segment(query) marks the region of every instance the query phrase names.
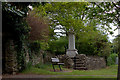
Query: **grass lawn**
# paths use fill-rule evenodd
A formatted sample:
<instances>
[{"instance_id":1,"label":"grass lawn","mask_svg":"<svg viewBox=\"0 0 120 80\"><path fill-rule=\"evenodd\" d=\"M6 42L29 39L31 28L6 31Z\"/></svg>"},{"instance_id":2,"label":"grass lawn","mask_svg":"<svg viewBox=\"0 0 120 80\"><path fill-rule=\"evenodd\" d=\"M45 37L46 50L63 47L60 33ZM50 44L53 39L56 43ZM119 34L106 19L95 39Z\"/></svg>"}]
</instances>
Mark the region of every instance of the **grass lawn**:
<instances>
[{"instance_id":1,"label":"grass lawn","mask_svg":"<svg viewBox=\"0 0 120 80\"><path fill-rule=\"evenodd\" d=\"M61 77L65 78L63 77L69 77L70 78L74 77L74 76L69 76L70 75L89 75L87 76L75 76L76 77L78 78L81 77L87 77L85 78L89 77L90 79L90 77L94 78L98 77L97 78L101 77L100 78L102 77L100 76L99 75L110 75L108 76L102 76L104 78L114 78L116 77L112 75L117 75L117 68L118 66L117 65L113 65L105 68L104 69L96 70L76 70L70 69L62 68L63 72L57 71L59 72L54 72L51 64L43 64L45 65L40 64L38 65L36 66L38 67L30 67L22 72L24 74L33 74L48 75L66 75ZM58 70L59 70L58 66L56 64L55 68ZM99 76L91 76L93 75L97 75Z\"/></svg>"}]
</instances>

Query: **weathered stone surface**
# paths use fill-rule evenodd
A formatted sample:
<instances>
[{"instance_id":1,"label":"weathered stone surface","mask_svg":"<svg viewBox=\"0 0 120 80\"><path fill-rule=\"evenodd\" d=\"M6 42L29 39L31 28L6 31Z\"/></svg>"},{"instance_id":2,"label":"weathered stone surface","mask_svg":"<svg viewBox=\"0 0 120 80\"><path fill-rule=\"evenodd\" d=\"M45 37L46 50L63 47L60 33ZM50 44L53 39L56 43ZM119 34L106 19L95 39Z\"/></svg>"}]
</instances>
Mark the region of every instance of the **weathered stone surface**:
<instances>
[{"instance_id":1,"label":"weathered stone surface","mask_svg":"<svg viewBox=\"0 0 120 80\"><path fill-rule=\"evenodd\" d=\"M63 62L66 67L69 68L73 68L74 64L73 60L68 56L66 55L61 55L63 56L58 56L58 57L60 60L60 62Z\"/></svg>"},{"instance_id":2,"label":"weathered stone surface","mask_svg":"<svg viewBox=\"0 0 120 80\"><path fill-rule=\"evenodd\" d=\"M7 73L14 74L18 71L17 66L17 61L16 56L17 52L15 50L13 40L10 40L6 45L5 56L6 54L5 59L5 72Z\"/></svg>"},{"instance_id":3,"label":"weathered stone surface","mask_svg":"<svg viewBox=\"0 0 120 80\"><path fill-rule=\"evenodd\" d=\"M51 58L55 56L55 55L52 54L46 51L41 50L38 54L34 54L33 52L32 57L32 65L35 65L41 63L50 63L51 62Z\"/></svg>"},{"instance_id":4,"label":"weathered stone surface","mask_svg":"<svg viewBox=\"0 0 120 80\"><path fill-rule=\"evenodd\" d=\"M116 62L114 63L118 64L118 57L116 57Z\"/></svg>"},{"instance_id":5,"label":"weathered stone surface","mask_svg":"<svg viewBox=\"0 0 120 80\"><path fill-rule=\"evenodd\" d=\"M77 58L80 60L86 60L86 57L88 57L84 54L77 54L76 57Z\"/></svg>"},{"instance_id":6,"label":"weathered stone surface","mask_svg":"<svg viewBox=\"0 0 120 80\"><path fill-rule=\"evenodd\" d=\"M75 37L73 32L70 32L68 33L69 37L69 46L68 47L70 50L75 49Z\"/></svg>"},{"instance_id":7,"label":"weathered stone surface","mask_svg":"<svg viewBox=\"0 0 120 80\"><path fill-rule=\"evenodd\" d=\"M69 38L69 43L68 48L66 54L67 56L71 57L75 57L76 55L77 53L78 55L77 49L75 49L75 38L74 33L70 31L68 34Z\"/></svg>"},{"instance_id":8,"label":"weathered stone surface","mask_svg":"<svg viewBox=\"0 0 120 80\"><path fill-rule=\"evenodd\" d=\"M76 57L71 58L71 57L63 55L59 55L58 57L60 60L60 61L65 63L65 66L69 67L67 68L71 67L75 69L81 70L85 69L84 70L88 69L86 70L92 70L104 68L106 67L106 63L104 58L103 57L93 56L87 56L84 54L77 54Z\"/></svg>"},{"instance_id":9,"label":"weathered stone surface","mask_svg":"<svg viewBox=\"0 0 120 80\"><path fill-rule=\"evenodd\" d=\"M76 49L70 50L68 49L66 53L67 56L71 57L75 57L77 55L75 54L79 54L78 53Z\"/></svg>"},{"instance_id":10,"label":"weathered stone surface","mask_svg":"<svg viewBox=\"0 0 120 80\"><path fill-rule=\"evenodd\" d=\"M104 58L103 57L93 56L87 56L87 60L86 58L87 62L87 66L86 64L87 69L91 70L105 68L106 67L106 63Z\"/></svg>"},{"instance_id":11,"label":"weathered stone surface","mask_svg":"<svg viewBox=\"0 0 120 80\"><path fill-rule=\"evenodd\" d=\"M87 69L86 66L86 55L84 54L77 54L76 57L74 57L73 61L74 59L74 69L82 70L86 70Z\"/></svg>"},{"instance_id":12,"label":"weathered stone surface","mask_svg":"<svg viewBox=\"0 0 120 80\"><path fill-rule=\"evenodd\" d=\"M43 55L45 55L43 59L43 62L46 63L51 63L51 58L55 56L56 55L49 53L51 52L45 51L45 54Z\"/></svg>"},{"instance_id":13,"label":"weathered stone surface","mask_svg":"<svg viewBox=\"0 0 120 80\"><path fill-rule=\"evenodd\" d=\"M35 64L43 63L43 61L42 54L37 55L33 54L32 57L33 57L32 60L32 65L37 65Z\"/></svg>"},{"instance_id":14,"label":"weathered stone surface","mask_svg":"<svg viewBox=\"0 0 120 80\"><path fill-rule=\"evenodd\" d=\"M29 50L27 46L24 45L25 53L25 64L29 63L30 59L29 53L28 49Z\"/></svg>"}]
</instances>

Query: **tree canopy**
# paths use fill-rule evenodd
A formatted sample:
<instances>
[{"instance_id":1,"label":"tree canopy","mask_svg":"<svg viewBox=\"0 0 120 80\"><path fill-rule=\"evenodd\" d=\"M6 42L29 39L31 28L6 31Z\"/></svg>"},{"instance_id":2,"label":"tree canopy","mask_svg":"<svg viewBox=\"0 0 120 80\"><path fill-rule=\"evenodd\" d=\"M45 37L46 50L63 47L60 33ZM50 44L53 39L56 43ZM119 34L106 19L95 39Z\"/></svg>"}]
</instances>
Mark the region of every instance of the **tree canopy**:
<instances>
[{"instance_id":1,"label":"tree canopy","mask_svg":"<svg viewBox=\"0 0 120 80\"><path fill-rule=\"evenodd\" d=\"M53 31L57 29L61 29L63 30L62 34L67 34L70 29L73 29L75 33L76 37L76 48L78 49L79 53L83 53L89 55L101 55L101 54L105 56L109 54L111 50L110 51L110 46L108 40L107 40L108 38L106 34L102 34L105 33L101 30L98 30L98 23L100 24L100 22L99 22L95 22L99 20L94 19L91 19L90 13L89 11L91 4L86 2L78 2L80 3L74 2L75 3L69 2L58 2L60 3L50 2L52 3L47 3L44 5L40 5L39 7L35 7L34 9L39 16L44 16L48 17L50 22L49 21L50 29ZM55 27L59 25L63 26L61 27ZM104 51L105 49L109 51L108 52ZM89 49L85 48L87 47L91 49Z\"/></svg>"}]
</instances>

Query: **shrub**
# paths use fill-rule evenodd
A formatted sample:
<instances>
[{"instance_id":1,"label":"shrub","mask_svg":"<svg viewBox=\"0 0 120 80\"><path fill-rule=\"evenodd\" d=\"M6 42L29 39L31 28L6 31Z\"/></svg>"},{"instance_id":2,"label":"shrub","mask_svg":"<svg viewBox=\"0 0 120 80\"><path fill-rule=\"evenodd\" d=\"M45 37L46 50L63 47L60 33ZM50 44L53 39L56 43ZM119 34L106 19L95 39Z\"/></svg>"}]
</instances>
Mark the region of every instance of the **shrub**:
<instances>
[{"instance_id":1,"label":"shrub","mask_svg":"<svg viewBox=\"0 0 120 80\"><path fill-rule=\"evenodd\" d=\"M45 69L52 64L46 63L47 64L40 63L35 65L36 68Z\"/></svg>"},{"instance_id":2,"label":"shrub","mask_svg":"<svg viewBox=\"0 0 120 80\"><path fill-rule=\"evenodd\" d=\"M30 43L30 47L29 45L31 51L37 53L39 52L41 48L40 41L34 41Z\"/></svg>"},{"instance_id":3,"label":"shrub","mask_svg":"<svg viewBox=\"0 0 120 80\"><path fill-rule=\"evenodd\" d=\"M118 55L114 53L112 53L107 59L107 64L108 66L113 65L115 65L116 59L116 58Z\"/></svg>"},{"instance_id":4,"label":"shrub","mask_svg":"<svg viewBox=\"0 0 120 80\"><path fill-rule=\"evenodd\" d=\"M30 69L32 66L32 62L28 62L26 65L25 69Z\"/></svg>"}]
</instances>

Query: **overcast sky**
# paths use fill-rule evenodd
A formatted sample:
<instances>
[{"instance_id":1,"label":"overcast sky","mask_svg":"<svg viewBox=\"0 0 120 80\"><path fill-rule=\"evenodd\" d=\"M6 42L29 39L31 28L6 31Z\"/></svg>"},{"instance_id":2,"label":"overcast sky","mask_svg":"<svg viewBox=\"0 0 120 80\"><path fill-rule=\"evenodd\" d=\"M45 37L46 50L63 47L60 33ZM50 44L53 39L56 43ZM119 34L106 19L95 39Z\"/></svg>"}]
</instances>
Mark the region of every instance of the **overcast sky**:
<instances>
[{"instance_id":1,"label":"overcast sky","mask_svg":"<svg viewBox=\"0 0 120 80\"><path fill-rule=\"evenodd\" d=\"M118 35L118 30L116 30L116 32L115 30L113 35L108 35L110 41L112 41L115 37L116 36Z\"/></svg>"},{"instance_id":2,"label":"overcast sky","mask_svg":"<svg viewBox=\"0 0 120 80\"><path fill-rule=\"evenodd\" d=\"M114 32L114 29L116 29L116 26L111 25L112 29L111 32L112 30L114 34L110 35L111 34L108 35L110 43L111 41L112 43L112 41L115 37L116 36L118 35L118 29L116 30ZM62 30L54 30L54 32L65 32ZM58 33L56 34L61 35L61 33ZM59 27L59 26L58 25L58 27ZM62 36L63 36L63 35L62 34ZM64 34L64 36L65 36L65 35Z\"/></svg>"},{"instance_id":3,"label":"overcast sky","mask_svg":"<svg viewBox=\"0 0 120 80\"><path fill-rule=\"evenodd\" d=\"M112 41L115 37L116 36L118 35L118 29L115 28L118 28L115 26L111 25L112 29L112 31L115 33L112 35L108 35L110 41ZM116 29L115 32L114 29Z\"/></svg>"}]
</instances>

